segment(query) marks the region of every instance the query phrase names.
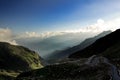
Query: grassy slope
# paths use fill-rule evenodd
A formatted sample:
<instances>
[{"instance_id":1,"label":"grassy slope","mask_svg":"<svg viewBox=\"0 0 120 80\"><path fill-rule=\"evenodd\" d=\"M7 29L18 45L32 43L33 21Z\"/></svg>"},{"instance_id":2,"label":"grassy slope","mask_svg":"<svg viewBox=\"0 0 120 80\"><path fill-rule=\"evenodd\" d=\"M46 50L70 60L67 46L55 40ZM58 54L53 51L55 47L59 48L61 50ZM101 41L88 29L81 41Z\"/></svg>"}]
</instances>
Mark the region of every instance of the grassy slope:
<instances>
[{"instance_id":1,"label":"grassy slope","mask_svg":"<svg viewBox=\"0 0 120 80\"><path fill-rule=\"evenodd\" d=\"M16 76L20 73L18 72L29 71L27 70L37 69L43 67L40 60L41 60L40 56L36 53L35 52L30 50L26 48L21 46L17 46L11 45L7 43L0 42L0 75Z\"/></svg>"}]
</instances>

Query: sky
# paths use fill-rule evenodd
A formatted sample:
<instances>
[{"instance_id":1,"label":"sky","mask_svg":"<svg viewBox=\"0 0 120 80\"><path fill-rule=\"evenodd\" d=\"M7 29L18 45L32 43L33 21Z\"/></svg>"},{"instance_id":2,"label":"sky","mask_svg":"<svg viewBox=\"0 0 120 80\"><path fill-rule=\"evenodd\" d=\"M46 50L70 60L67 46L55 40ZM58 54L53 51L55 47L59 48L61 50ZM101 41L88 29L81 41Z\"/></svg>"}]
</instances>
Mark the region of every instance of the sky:
<instances>
[{"instance_id":1,"label":"sky","mask_svg":"<svg viewBox=\"0 0 120 80\"><path fill-rule=\"evenodd\" d=\"M111 21L111 23L113 19L115 21L120 15L120 0L0 0L0 28L6 29L5 28L11 29L16 34L27 32L34 32L39 33L53 31L61 31L78 30L79 28L83 28L87 26L95 24L97 22L105 22L106 20L106 23Z\"/></svg>"},{"instance_id":2,"label":"sky","mask_svg":"<svg viewBox=\"0 0 120 80\"><path fill-rule=\"evenodd\" d=\"M29 48L37 52L42 56L46 55L57 50L61 50L70 47L74 46L81 43L83 41L88 38L95 36L100 33L104 31L111 30L113 31L119 28L120 28L120 0L0 0L0 42L8 42L14 45L21 45Z\"/></svg>"}]
</instances>

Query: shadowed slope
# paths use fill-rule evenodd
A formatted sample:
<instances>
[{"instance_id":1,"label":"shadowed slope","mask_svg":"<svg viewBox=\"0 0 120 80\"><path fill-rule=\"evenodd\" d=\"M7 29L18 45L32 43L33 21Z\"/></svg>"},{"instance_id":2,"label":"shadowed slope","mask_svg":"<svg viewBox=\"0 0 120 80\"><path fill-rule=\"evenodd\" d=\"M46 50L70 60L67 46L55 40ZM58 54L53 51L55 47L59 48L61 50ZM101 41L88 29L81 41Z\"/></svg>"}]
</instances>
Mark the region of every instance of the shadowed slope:
<instances>
[{"instance_id":1,"label":"shadowed slope","mask_svg":"<svg viewBox=\"0 0 120 80\"><path fill-rule=\"evenodd\" d=\"M91 45L86 48L82 50L72 54L72 55L69 56L69 58L76 58L89 57L93 55L101 54L102 56L102 53L111 48L112 48L110 51L110 52L115 50L115 45L119 48L120 45L118 44L120 41L120 36L119 38L120 30L120 29L117 30L108 35L104 37L99 39ZM113 54L118 54L119 53L115 53ZM111 54L107 53L105 54L109 54L109 55ZM119 56L120 58L120 55L116 55ZM120 53L120 50L118 50L119 51ZM111 55L113 56L115 55Z\"/></svg>"}]
</instances>

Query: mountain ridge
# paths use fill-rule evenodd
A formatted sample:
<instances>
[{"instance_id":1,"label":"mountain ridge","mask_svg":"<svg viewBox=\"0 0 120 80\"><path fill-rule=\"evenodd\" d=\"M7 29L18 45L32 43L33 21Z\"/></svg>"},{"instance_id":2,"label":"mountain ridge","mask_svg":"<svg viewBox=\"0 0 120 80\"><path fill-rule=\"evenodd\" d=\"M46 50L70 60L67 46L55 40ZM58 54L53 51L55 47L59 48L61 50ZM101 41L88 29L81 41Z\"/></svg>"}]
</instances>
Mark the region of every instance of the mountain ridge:
<instances>
[{"instance_id":1,"label":"mountain ridge","mask_svg":"<svg viewBox=\"0 0 120 80\"><path fill-rule=\"evenodd\" d=\"M57 60L62 58L62 59L67 57L71 54L83 49L88 46L95 42L96 40L100 38L105 36L106 35L111 33L113 31L103 31L103 32L93 37L85 39L84 41L77 45L63 50L59 50L50 54L47 58L47 59L53 59L53 60L57 59ZM48 60L48 61L49 61L50 60Z\"/></svg>"},{"instance_id":2,"label":"mountain ridge","mask_svg":"<svg viewBox=\"0 0 120 80\"><path fill-rule=\"evenodd\" d=\"M120 37L117 35L120 34L120 29L117 30L107 35L106 36L99 39L94 42L94 43L82 50L77 52L70 55L69 58L78 58L87 57L85 58L92 56L92 55L96 55L102 53L111 47L120 42Z\"/></svg>"}]
</instances>

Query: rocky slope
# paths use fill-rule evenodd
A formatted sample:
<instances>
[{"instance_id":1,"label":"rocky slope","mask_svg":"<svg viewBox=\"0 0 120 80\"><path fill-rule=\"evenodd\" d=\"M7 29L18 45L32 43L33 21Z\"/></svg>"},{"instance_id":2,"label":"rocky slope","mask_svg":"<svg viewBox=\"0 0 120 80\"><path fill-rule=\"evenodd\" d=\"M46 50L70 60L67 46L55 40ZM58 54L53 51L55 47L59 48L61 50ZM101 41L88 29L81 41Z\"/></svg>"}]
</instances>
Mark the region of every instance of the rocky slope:
<instances>
[{"instance_id":1,"label":"rocky slope","mask_svg":"<svg viewBox=\"0 0 120 80\"><path fill-rule=\"evenodd\" d=\"M61 64L56 64L44 67L44 68L36 70L23 73L18 76L16 80L25 80L23 79L28 80L120 80L120 76L119 76L117 67L114 66L107 58L100 56L98 56L94 55L89 58L85 58L77 60L76 60L65 62Z\"/></svg>"}]
</instances>

